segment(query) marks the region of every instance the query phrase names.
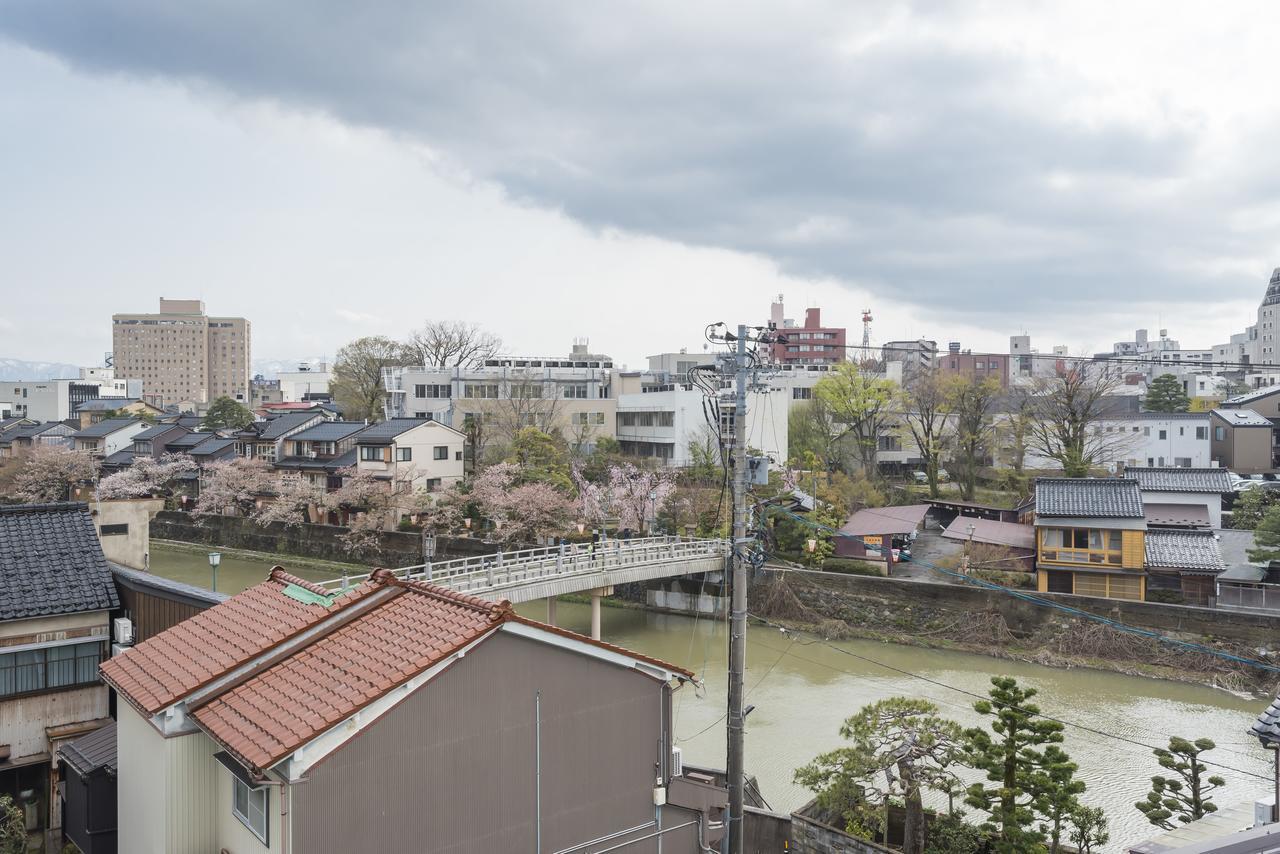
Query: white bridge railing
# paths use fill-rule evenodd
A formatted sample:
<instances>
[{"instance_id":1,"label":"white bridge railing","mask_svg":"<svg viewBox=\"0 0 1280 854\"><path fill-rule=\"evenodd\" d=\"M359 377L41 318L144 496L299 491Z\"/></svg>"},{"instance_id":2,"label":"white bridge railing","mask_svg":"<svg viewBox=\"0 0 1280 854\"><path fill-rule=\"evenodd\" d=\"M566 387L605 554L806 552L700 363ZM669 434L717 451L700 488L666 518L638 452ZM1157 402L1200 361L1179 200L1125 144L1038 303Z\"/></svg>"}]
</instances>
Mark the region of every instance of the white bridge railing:
<instances>
[{"instance_id":1,"label":"white bridge railing","mask_svg":"<svg viewBox=\"0 0 1280 854\"><path fill-rule=\"evenodd\" d=\"M700 539L660 536L626 540L614 539L595 544L570 544L475 556L447 561L425 563L391 570L397 577L431 582L459 592L477 594L576 575L593 576L624 568L686 563L690 561L726 556L729 542L723 539ZM339 591L368 580L369 573L321 582L326 588Z\"/></svg>"}]
</instances>

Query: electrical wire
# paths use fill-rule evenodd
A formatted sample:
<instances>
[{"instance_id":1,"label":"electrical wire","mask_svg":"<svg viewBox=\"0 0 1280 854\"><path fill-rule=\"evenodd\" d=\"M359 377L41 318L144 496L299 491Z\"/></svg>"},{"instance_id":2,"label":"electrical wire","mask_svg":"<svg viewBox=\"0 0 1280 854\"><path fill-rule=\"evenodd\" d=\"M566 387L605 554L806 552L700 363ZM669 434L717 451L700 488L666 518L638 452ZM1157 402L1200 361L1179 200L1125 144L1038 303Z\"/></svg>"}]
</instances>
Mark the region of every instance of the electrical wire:
<instances>
[{"instance_id":1,"label":"electrical wire","mask_svg":"<svg viewBox=\"0 0 1280 854\"><path fill-rule=\"evenodd\" d=\"M779 662L786 656L798 640L792 636L786 650L779 651L772 647L767 647L780 654L756 682L744 693L744 700L762 684L774 670ZM676 741L684 743L699 737L714 728L727 718L727 711L713 722L693 735L676 739Z\"/></svg>"}]
</instances>

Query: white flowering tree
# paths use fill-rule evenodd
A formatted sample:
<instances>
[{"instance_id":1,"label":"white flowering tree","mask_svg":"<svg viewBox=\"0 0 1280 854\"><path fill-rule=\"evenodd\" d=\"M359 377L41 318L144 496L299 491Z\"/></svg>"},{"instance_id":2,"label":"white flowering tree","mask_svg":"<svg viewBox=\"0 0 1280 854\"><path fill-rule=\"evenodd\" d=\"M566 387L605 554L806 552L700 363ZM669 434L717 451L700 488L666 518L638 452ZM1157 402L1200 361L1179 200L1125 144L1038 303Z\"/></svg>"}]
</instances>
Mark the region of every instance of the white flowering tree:
<instances>
[{"instance_id":1,"label":"white flowering tree","mask_svg":"<svg viewBox=\"0 0 1280 854\"><path fill-rule=\"evenodd\" d=\"M577 507L585 519L598 523L610 518L617 518L619 527L624 529L647 530L675 493L677 486L677 473L669 469L645 469L630 463L610 465L607 474L607 481L599 484L590 482L575 468L573 475L579 492Z\"/></svg>"},{"instance_id":2,"label":"white flowering tree","mask_svg":"<svg viewBox=\"0 0 1280 854\"><path fill-rule=\"evenodd\" d=\"M325 495L322 505L325 509L345 513L347 530L340 538L349 554L354 555L377 547L380 533L389 529L400 508L393 500L391 485L388 481L375 477L371 472L353 466L338 471L343 480L340 488Z\"/></svg>"},{"instance_id":3,"label":"white flowering tree","mask_svg":"<svg viewBox=\"0 0 1280 854\"><path fill-rule=\"evenodd\" d=\"M522 468L515 463L501 463L487 467L474 479L470 496L484 515L495 522L496 537L505 542L527 542L564 532L574 514L575 502L559 489L547 482L518 483Z\"/></svg>"},{"instance_id":4,"label":"white flowering tree","mask_svg":"<svg viewBox=\"0 0 1280 854\"><path fill-rule=\"evenodd\" d=\"M104 500L143 498L170 495L173 481L197 471L199 466L188 456L183 454L165 454L158 458L146 456L135 458L133 464L127 468L102 478L98 485L97 498Z\"/></svg>"},{"instance_id":5,"label":"white flowering tree","mask_svg":"<svg viewBox=\"0 0 1280 854\"><path fill-rule=\"evenodd\" d=\"M21 467L13 479L13 493L24 502L37 503L64 501L70 497L71 488L75 485L92 482L99 474L100 464L90 452L72 450L67 447L38 444L22 456Z\"/></svg>"},{"instance_id":6,"label":"white flowering tree","mask_svg":"<svg viewBox=\"0 0 1280 854\"><path fill-rule=\"evenodd\" d=\"M271 493L275 486L269 465L261 459L236 457L230 460L215 462L206 467L202 480L200 494L192 512L197 515L233 515L248 517L255 513L260 498Z\"/></svg>"},{"instance_id":7,"label":"white flowering tree","mask_svg":"<svg viewBox=\"0 0 1280 854\"><path fill-rule=\"evenodd\" d=\"M254 510L252 517L257 524L264 527L274 522L284 523L286 527L295 527L310 521L311 509L320 505L325 498L325 493L309 480L303 477L294 477L277 482L272 489L273 497Z\"/></svg>"}]
</instances>

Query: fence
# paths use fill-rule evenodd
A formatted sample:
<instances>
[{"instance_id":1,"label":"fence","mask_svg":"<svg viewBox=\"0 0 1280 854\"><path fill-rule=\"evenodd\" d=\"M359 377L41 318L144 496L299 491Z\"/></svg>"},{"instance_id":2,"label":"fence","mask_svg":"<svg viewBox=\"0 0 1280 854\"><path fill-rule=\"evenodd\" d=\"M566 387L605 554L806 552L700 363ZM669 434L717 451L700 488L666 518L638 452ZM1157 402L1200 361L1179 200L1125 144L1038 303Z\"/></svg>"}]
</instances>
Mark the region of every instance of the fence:
<instances>
[{"instance_id":1,"label":"fence","mask_svg":"<svg viewBox=\"0 0 1280 854\"><path fill-rule=\"evenodd\" d=\"M1223 583L1218 585L1216 604L1221 608L1237 608L1259 610L1280 611L1280 589L1271 586L1249 587Z\"/></svg>"}]
</instances>

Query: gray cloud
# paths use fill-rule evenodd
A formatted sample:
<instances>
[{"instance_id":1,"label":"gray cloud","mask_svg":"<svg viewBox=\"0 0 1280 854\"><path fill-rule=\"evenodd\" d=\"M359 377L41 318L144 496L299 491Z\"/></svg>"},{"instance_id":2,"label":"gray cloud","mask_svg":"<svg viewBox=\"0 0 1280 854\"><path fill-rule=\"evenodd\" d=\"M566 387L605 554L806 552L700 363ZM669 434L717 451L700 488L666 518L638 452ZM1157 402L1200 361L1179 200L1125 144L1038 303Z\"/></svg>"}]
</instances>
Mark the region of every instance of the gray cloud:
<instances>
[{"instance_id":1,"label":"gray cloud","mask_svg":"<svg viewBox=\"0 0 1280 854\"><path fill-rule=\"evenodd\" d=\"M388 130L433 147L481 177L496 180L518 199L561 209L584 223L765 254L791 272L857 282L932 309L1012 316L1093 304L1122 292L1135 301L1202 299L1207 285L1225 296L1253 296L1261 280L1207 279L1199 260L1266 255L1272 238L1230 220L1232 211L1264 201L1280 177L1273 161L1252 162L1256 180L1246 183L1227 165L1206 170L1194 128L1176 122L1149 128L1134 120L1085 123L1062 116L1054 94L1086 86L1068 70L981 44L964 45L901 31L901 9L860 4L811 5L784 19L764 20L740 5L380 3L174 4L148 0L64 3L17 0L0 10L0 34L94 71L180 79ZM943 26L965 7L927 4L911 12ZM1144 191L1173 182L1182 186L1174 196ZM1068 176L1070 190L1052 189L1052 175Z\"/></svg>"}]
</instances>

